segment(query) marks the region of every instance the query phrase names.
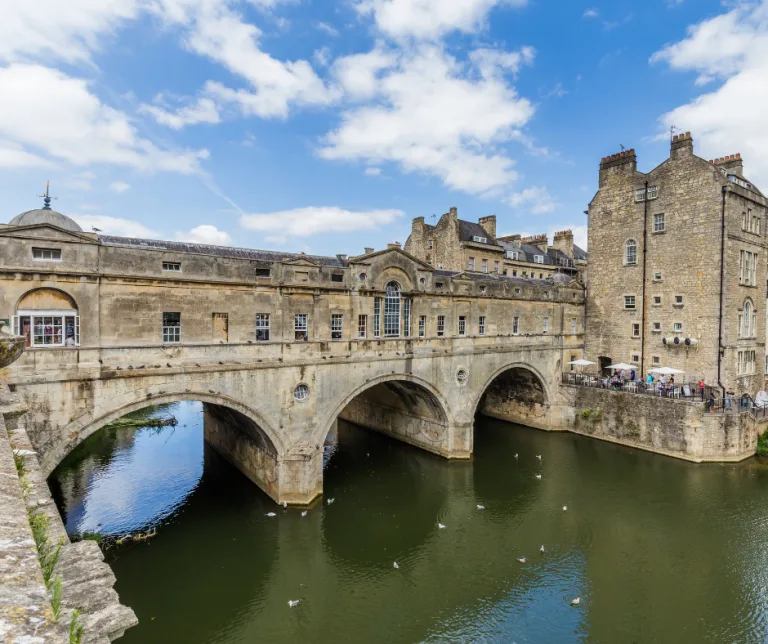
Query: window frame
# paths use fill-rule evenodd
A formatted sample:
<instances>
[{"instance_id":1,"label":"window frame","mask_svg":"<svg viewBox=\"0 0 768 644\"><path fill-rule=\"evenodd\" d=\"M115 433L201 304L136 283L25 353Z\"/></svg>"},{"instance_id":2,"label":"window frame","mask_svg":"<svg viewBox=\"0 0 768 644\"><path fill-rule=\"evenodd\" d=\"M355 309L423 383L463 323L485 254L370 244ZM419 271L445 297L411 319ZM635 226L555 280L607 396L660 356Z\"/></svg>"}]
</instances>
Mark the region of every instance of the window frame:
<instances>
[{"instance_id":1,"label":"window frame","mask_svg":"<svg viewBox=\"0 0 768 644\"><path fill-rule=\"evenodd\" d=\"M624 310L636 310L636 295L623 295L624 303ZM631 299L631 305L629 304Z\"/></svg>"},{"instance_id":2,"label":"window frame","mask_svg":"<svg viewBox=\"0 0 768 644\"><path fill-rule=\"evenodd\" d=\"M343 340L343 319L344 315L340 313L331 313L331 340Z\"/></svg>"},{"instance_id":3,"label":"window frame","mask_svg":"<svg viewBox=\"0 0 768 644\"><path fill-rule=\"evenodd\" d=\"M271 332L271 321L269 313L260 313L256 314L255 341L258 342L267 342L270 340Z\"/></svg>"},{"instance_id":4,"label":"window frame","mask_svg":"<svg viewBox=\"0 0 768 644\"><path fill-rule=\"evenodd\" d=\"M367 314L358 314L358 326L357 335L358 339L367 339Z\"/></svg>"},{"instance_id":5,"label":"window frame","mask_svg":"<svg viewBox=\"0 0 768 644\"><path fill-rule=\"evenodd\" d=\"M62 250L59 248L37 247L33 246L31 250L32 252L32 257L33 261L49 261L58 262L62 261ZM45 256L46 253L51 253L50 257ZM41 256L35 256L37 252Z\"/></svg>"},{"instance_id":6,"label":"window frame","mask_svg":"<svg viewBox=\"0 0 768 644\"><path fill-rule=\"evenodd\" d=\"M437 336L442 338L445 334L445 315L437 315Z\"/></svg>"},{"instance_id":7,"label":"window frame","mask_svg":"<svg viewBox=\"0 0 768 644\"><path fill-rule=\"evenodd\" d=\"M420 315L418 323L418 337L426 337L426 321L427 315Z\"/></svg>"},{"instance_id":8,"label":"window frame","mask_svg":"<svg viewBox=\"0 0 768 644\"><path fill-rule=\"evenodd\" d=\"M465 337L467 334L467 317L464 315L460 315L458 318L458 329L457 329L459 337Z\"/></svg>"},{"instance_id":9,"label":"window frame","mask_svg":"<svg viewBox=\"0 0 768 644\"><path fill-rule=\"evenodd\" d=\"M162 314L162 344L181 344L181 312L168 312L164 311ZM178 316L178 320L175 320L176 324L172 324L166 316L171 316L173 315Z\"/></svg>"},{"instance_id":10,"label":"window frame","mask_svg":"<svg viewBox=\"0 0 768 644\"><path fill-rule=\"evenodd\" d=\"M162 272L181 272L181 262L163 261L162 264Z\"/></svg>"},{"instance_id":11,"label":"window frame","mask_svg":"<svg viewBox=\"0 0 768 644\"><path fill-rule=\"evenodd\" d=\"M624 248L624 266L637 266L637 257L638 245L635 239L629 239L625 241ZM632 252L630 258L630 249Z\"/></svg>"},{"instance_id":12,"label":"window frame","mask_svg":"<svg viewBox=\"0 0 768 644\"><path fill-rule=\"evenodd\" d=\"M308 326L309 328L309 314L303 314L299 313L294 315L294 341L308 341L309 337ZM303 338L298 336L303 333Z\"/></svg>"},{"instance_id":13,"label":"window frame","mask_svg":"<svg viewBox=\"0 0 768 644\"><path fill-rule=\"evenodd\" d=\"M653 233L658 233L665 232L666 228L665 227L665 213L657 213L653 215ZM660 221L660 226L658 225Z\"/></svg>"},{"instance_id":14,"label":"window frame","mask_svg":"<svg viewBox=\"0 0 768 644\"><path fill-rule=\"evenodd\" d=\"M517 337L520 333L520 320L519 316L513 316L512 334Z\"/></svg>"}]
</instances>

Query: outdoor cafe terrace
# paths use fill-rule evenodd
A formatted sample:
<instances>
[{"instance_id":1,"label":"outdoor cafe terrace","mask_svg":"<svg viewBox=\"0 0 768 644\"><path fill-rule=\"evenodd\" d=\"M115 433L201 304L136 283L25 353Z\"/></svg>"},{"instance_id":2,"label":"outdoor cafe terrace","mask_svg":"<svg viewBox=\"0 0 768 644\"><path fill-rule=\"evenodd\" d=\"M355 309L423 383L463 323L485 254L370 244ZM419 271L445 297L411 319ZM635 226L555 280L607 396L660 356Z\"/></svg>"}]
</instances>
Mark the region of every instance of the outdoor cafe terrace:
<instances>
[{"instance_id":1,"label":"outdoor cafe terrace","mask_svg":"<svg viewBox=\"0 0 768 644\"><path fill-rule=\"evenodd\" d=\"M702 389L695 383L688 383L662 384L659 378L652 383L622 379L617 376L612 377L570 372L563 372L562 377L562 384L567 385L597 388L638 395L664 397L678 399L690 403L706 405L708 410L713 413L741 413L748 412L757 418L768 417L768 406L764 403L757 404L749 395L737 396L721 396L720 388L707 385Z\"/></svg>"}]
</instances>

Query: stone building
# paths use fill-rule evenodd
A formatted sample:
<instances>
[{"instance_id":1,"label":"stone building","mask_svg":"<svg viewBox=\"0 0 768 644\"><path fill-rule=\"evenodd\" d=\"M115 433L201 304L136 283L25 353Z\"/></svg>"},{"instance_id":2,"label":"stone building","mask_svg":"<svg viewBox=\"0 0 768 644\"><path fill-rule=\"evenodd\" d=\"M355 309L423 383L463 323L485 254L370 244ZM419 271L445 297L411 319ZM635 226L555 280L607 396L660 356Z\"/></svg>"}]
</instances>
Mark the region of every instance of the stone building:
<instances>
[{"instance_id":1,"label":"stone building","mask_svg":"<svg viewBox=\"0 0 768 644\"><path fill-rule=\"evenodd\" d=\"M643 375L652 367L667 366L684 370L689 381L700 378L725 390L754 395L764 385L763 366L765 351L765 314L759 307L764 303L766 278L765 197L744 175L740 154L709 161L696 156L690 132L672 138L669 158L648 173L638 172L635 150L628 150L602 159L599 172L599 189L589 206L589 275L586 356L604 366L616 361L635 363Z\"/></svg>"},{"instance_id":2,"label":"stone building","mask_svg":"<svg viewBox=\"0 0 768 644\"><path fill-rule=\"evenodd\" d=\"M439 270L403 251L396 243L386 249L347 259L346 254L331 257L120 237L85 232L71 219L47 208L22 213L0 229L3 262L0 268L0 317L26 338L30 349L193 343L328 341L398 337L444 337L541 332L546 316L551 334L562 316L530 305L530 298L551 300L553 285L529 280ZM370 281L367 267L383 254L400 256L402 278L379 284ZM488 240L467 243L463 251L476 247L497 248L489 222ZM576 316L578 329L582 328L582 311L574 309L564 319Z\"/></svg>"},{"instance_id":3,"label":"stone building","mask_svg":"<svg viewBox=\"0 0 768 644\"><path fill-rule=\"evenodd\" d=\"M489 273L536 279L547 279L560 272L581 280L586 269L586 253L573 243L573 235L571 230L555 233L553 246L549 246L546 234L523 238L519 234L496 238L496 215L482 217L475 223L459 219L457 209L453 206L434 226L425 223L424 217L413 218L412 231L405 244L406 251L421 260L441 270Z\"/></svg>"}]
</instances>

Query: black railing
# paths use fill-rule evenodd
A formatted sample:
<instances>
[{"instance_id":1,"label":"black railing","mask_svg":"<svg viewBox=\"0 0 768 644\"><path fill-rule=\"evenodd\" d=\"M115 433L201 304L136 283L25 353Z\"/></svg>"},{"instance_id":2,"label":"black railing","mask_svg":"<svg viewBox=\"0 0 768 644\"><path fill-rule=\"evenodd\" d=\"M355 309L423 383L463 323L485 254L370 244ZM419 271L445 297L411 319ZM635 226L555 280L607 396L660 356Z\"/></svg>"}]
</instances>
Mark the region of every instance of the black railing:
<instances>
[{"instance_id":1,"label":"black railing","mask_svg":"<svg viewBox=\"0 0 768 644\"><path fill-rule=\"evenodd\" d=\"M721 396L719 388L707 385L702 389L696 384L687 383L673 384L656 382L650 383L639 381L624 380L613 377L601 377L589 374L566 372L561 377L563 384L604 389L639 395L666 397L695 403L704 404L708 413L750 413L757 419L768 418L768 405L759 405L747 394L740 396Z\"/></svg>"}]
</instances>

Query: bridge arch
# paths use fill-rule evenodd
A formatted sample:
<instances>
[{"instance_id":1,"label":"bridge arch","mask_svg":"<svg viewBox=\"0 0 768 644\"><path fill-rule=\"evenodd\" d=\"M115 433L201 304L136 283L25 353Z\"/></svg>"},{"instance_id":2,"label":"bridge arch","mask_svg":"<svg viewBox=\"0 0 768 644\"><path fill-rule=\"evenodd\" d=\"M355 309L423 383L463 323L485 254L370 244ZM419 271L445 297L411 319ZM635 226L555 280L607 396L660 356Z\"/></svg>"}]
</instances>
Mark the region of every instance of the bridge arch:
<instances>
[{"instance_id":1,"label":"bridge arch","mask_svg":"<svg viewBox=\"0 0 768 644\"><path fill-rule=\"evenodd\" d=\"M242 415L249 421L249 437L267 452L276 457L284 453L285 447L284 442L269 421L258 411L229 396L189 390L178 392L170 392L138 398L130 402L122 404L101 413L87 412L76 418L61 430L61 435L67 439L52 451L46 453L43 465L44 474L48 475L78 444L110 423L130 413L155 405L187 401L196 401L230 410Z\"/></svg>"},{"instance_id":2,"label":"bridge arch","mask_svg":"<svg viewBox=\"0 0 768 644\"><path fill-rule=\"evenodd\" d=\"M544 429L549 429L549 410L552 398L546 377L535 367L529 363L514 362L497 369L486 381L475 397L472 409L474 414L480 413L509 421Z\"/></svg>"},{"instance_id":3,"label":"bridge arch","mask_svg":"<svg viewBox=\"0 0 768 644\"><path fill-rule=\"evenodd\" d=\"M319 448L337 420L342 419L392 436L400 440L439 454L447 453L451 413L447 401L440 391L427 381L411 374L395 374L384 375L368 380L347 393L318 426L312 441Z\"/></svg>"}]
</instances>

